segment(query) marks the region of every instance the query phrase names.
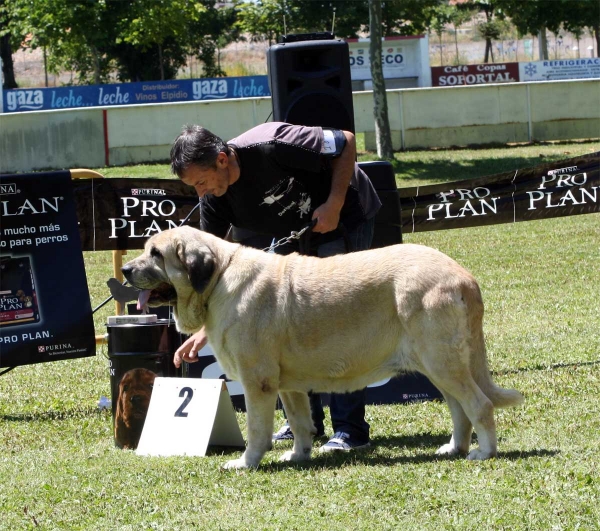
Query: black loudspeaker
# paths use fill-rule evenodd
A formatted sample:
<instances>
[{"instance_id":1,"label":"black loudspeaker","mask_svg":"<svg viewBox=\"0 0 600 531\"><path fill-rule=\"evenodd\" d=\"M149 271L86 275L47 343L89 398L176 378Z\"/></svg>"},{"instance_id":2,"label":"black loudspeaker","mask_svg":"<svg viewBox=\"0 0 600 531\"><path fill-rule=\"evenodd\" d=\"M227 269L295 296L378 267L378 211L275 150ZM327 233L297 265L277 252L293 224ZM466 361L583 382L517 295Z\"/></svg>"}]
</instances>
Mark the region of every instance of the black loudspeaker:
<instances>
[{"instance_id":1,"label":"black loudspeaker","mask_svg":"<svg viewBox=\"0 0 600 531\"><path fill-rule=\"evenodd\" d=\"M269 81L272 96L273 120L300 125L317 126L326 126L355 132L348 43L334 39L280 43L269 47L267 54L267 61Z\"/></svg>"},{"instance_id":2,"label":"black loudspeaker","mask_svg":"<svg viewBox=\"0 0 600 531\"><path fill-rule=\"evenodd\" d=\"M366 162L359 162L359 166L367 175L370 179L382 203L382 205L375 217L375 225L373 241L371 248L375 248L402 243L402 228L401 205L394 174L393 167L388 161L368 161Z\"/></svg>"}]
</instances>

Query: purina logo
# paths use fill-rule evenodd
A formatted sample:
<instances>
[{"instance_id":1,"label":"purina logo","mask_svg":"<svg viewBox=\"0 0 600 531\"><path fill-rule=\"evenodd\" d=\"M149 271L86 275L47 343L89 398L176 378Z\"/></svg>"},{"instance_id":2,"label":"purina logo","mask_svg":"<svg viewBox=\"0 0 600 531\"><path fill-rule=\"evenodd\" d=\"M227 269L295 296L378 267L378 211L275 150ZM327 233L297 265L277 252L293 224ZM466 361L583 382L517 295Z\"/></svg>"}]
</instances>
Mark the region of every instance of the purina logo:
<instances>
[{"instance_id":1,"label":"purina logo","mask_svg":"<svg viewBox=\"0 0 600 531\"><path fill-rule=\"evenodd\" d=\"M131 192L132 195L157 196L166 196L166 191L162 189L132 189Z\"/></svg>"},{"instance_id":2,"label":"purina logo","mask_svg":"<svg viewBox=\"0 0 600 531\"><path fill-rule=\"evenodd\" d=\"M38 346L38 352L41 353L64 353L64 351L70 349L74 349L70 343L65 343L63 344L59 344L42 346Z\"/></svg>"},{"instance_id":3,"label":"purina logo","mask_svg":"<svg viewBox=\"0 0 600 531\"><path fill-rule=\"evenodd\" d=\"M0 195L6 195L17 194L19 191L16 184L14 183L0 183Z\"/></svg>"}]
</instances>

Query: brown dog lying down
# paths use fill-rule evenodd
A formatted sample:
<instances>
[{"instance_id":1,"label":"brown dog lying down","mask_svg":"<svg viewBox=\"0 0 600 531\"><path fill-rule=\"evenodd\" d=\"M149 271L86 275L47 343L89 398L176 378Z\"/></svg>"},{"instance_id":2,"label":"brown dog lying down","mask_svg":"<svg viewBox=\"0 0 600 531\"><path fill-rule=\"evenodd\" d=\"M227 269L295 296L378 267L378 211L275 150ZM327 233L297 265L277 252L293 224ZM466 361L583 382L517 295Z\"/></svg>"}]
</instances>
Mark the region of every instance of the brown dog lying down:
<instances>
[{"instance_id":1,"label":"brown dog lying down","mask_svg":"<svg viewBox=\"0 0 600 531\"><path fill-rule=\"evenodd\" d=\"M248 443L242 458L226 463L228 468L256 467L270 446L277 395L281 396L294 436L293 449L282 456L284 462L310 459L313 429L306 391L339 393L353 391L402 372L422 372L440 389L449 407L454 427L451 441L437 451L442 455L468 454L474 426L480 447L469 452L468 459L485 459L495 456L498 450L493 408L519 404L524 399L519 392L496 387L488 370L482 325L483 305L478 284L472 275L448 256L424 246L406 244L324 258L296 255L280 256L228 242L190 227L181 227L159 233L148 240L143 254L127 263L122 270L129 283L142 290L139 303L154 306L173 303L179 331L192 334L204 326L217 358L229 378L242 382L247 407Z\"/></svg>"},{"instance_id":2,"label":"brown dog lying down","mask_svg":"<svg viewBox=\"0 0 600 531\"><path fill-rule=\"evenodd\" d=\"M115 414L114 432L116 445L121 448L130 449L137 448L147 413L156 374L148 369L137 368L128 371L124 374L119 384L119 391Z\"/></svg>"}]
</instances>

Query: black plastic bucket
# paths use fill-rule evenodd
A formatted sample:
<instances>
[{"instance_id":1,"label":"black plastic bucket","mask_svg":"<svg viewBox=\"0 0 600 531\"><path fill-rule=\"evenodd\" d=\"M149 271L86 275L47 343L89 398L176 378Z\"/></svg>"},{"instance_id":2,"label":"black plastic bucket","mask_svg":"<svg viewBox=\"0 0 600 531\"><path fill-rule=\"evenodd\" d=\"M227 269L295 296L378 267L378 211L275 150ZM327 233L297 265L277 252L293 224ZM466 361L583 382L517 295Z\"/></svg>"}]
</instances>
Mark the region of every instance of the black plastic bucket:
<instances>
[{"instance_id":1,"label":"black plastic bucket","mask_svg":"<svg viewBox=\"0 0 600 531\"><path fill-rule=\"evenodd\" d=\"M153 324L129 324L107 325L109 370L111 387L112 415L116 447L133 448L137 447L151 392L152 381L155 376L170 377L184 377L185 363L178 370L173 363L174 353L181 344L183 339L177 331L173 320L159 319ZM121 390L123 396L120 396L120 386L122 379L128 373L128 385ZM121 427L118 435L117 426Z\"/></svg>"}]
</instances>

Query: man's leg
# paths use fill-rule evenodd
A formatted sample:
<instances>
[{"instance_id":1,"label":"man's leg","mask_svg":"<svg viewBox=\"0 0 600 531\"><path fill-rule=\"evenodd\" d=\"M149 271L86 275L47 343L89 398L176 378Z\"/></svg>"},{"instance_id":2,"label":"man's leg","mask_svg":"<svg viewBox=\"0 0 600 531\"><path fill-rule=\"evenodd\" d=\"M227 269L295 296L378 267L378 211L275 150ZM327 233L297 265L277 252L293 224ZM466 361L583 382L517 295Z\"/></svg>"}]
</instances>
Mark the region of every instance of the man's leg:
<instances>
[{"instance_id":1,"label":"man's leg","mask_svg":"<svg viewBox=\"0 0 600 531\"><path fill-rule=\"evenodd\" d=\"M319 438L325 434L324 421L325 417L322 405L320 394L309 392L308 394L311 416L316 432L315 437ZM287 415L284 407L282 409L286 422L277 432L273 434L272 442L280 442L288 440L293 440L294 436L287 420Z\"/></svg>"},{"instance_id":2,"label":"man's leg","mask_svg":"<svg viewBox=\"0 0 600 531\"><path fill-rule=\"evenodd\" d=\"M348 450L368 446L370 441L369 434L370 427L365 418L366 388L352 393L336 394L330 394L330 411L334 434L332 438L321 448L321 451L340 450Z\"/></svg>"}]
</instances>

